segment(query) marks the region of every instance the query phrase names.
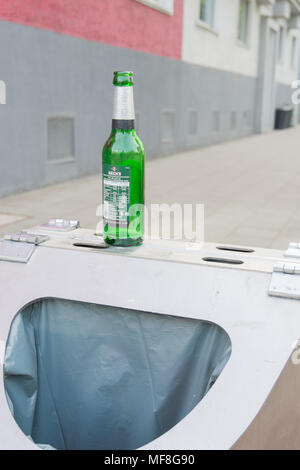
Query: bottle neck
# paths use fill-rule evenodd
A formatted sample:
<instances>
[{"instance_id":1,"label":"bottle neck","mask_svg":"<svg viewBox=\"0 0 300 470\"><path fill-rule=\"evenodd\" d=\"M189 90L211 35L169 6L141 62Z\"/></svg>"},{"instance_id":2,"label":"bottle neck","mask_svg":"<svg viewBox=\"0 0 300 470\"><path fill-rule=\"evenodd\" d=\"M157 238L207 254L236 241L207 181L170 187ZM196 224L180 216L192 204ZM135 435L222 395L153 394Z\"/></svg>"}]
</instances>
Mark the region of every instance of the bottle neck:
<instances>
[{"instance_id":1,"label":"bottle neck","mask_svg":"<svg viewBox=\"0 0 300 470\"><path fill-rule=\"evenodd\" d=\"M133 86L115 86L114 99L113 117L112 126L113 129L122 129L127 130L134 129L135 123L134 99L133 94Z\"/></svg>"}]
</instances>

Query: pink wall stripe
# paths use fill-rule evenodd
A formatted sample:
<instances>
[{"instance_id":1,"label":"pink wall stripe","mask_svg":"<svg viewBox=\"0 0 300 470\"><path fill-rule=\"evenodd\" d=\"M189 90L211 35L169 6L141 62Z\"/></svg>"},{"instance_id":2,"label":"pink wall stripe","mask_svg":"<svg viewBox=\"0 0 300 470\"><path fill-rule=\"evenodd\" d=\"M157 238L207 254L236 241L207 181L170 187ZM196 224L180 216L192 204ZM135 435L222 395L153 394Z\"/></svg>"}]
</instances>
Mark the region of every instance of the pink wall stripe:
<instances>
[{"instance_id":1,"label":"pink wall stripe","mask_svg":"<svg viewBox=\"0 0 300 470\"><path fill-rule=\"evenodd\" d=\"M117 46L128 48L173 58L180 59L182 47L183 9L183 0L174 0L174 15L170 16L142 4L134 0L0 0L0 19L70 35Z\"/></svg>"}]
</instances>

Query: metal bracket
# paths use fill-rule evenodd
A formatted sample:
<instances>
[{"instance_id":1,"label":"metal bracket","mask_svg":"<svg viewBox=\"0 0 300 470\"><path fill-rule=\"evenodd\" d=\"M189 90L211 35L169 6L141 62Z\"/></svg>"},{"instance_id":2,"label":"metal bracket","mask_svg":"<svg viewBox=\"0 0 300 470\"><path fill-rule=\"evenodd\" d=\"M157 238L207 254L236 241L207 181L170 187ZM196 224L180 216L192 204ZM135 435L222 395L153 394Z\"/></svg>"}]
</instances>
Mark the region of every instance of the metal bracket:
<instances>
[{"instance_id":1,"label":"metal bracket","mask_svg":"<svg viewBox=\"0 0 300 470\"><path fill-rule=\"evenodd\" d=\"M62 232L68 232L76 229L80 227L80 223L78 220L66 219L51 218L46 224L43 224L38 227L39 228L46 230L50 230Z\"/></svg>"},{"instance_id":2,"label":"metal bracket","mask_svg":"<svg viewBox=\"0 0 300 470\"><path fill-rule=\"evenodd\" d=\"M280 262L274 265L271 281L269 289L269 295L272 296L283 297L293 299L300 299L300 264Z\"/></svg>"},{"instance_id":3,"label":"metal bracket","mask_svg":"<svg viewBox=\"0 0 300 470\"><path fill-rule=\"evenodd\" d=\"M49 238L49 237L45 235L37 235L26 232L21 232L17 233L11 233L7 234L4 236L4 240L6 240L16 242L22 242L31 244L38 245L50 239Z\"/></svg>"},{"instance_id":4,"label":"metal bracket","mask_svg":"<svg viewBox=\"0 0 300 470\"><path fill-rule=\"evenodd\" d=\"M288 244L290 245L289 246L287 250L283 255L287 257L300 258L300 243L296 243L292 242Z\"/></svg>"},{"instance_id":5,"label":"metal bracket","mask_svg":"<svg viewBox=\"0 0 300 470\"><path fill-rule=\"evenodd\" d=\"M0 243L0 261L7 261L14 262L27 263L32 255L36 248L35 244L31 244L24 242L17 242L9 240L2 240Z\"/></svg>"}]
</instances>

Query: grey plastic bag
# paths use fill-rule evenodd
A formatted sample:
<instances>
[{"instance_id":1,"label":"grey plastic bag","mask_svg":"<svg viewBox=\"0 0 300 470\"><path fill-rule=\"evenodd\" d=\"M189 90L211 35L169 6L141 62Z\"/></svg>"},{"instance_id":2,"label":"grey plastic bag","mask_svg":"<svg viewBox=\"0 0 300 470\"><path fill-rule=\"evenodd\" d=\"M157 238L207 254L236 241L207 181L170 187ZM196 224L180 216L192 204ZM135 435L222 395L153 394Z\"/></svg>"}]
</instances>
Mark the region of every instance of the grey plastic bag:
<instances>
[{"instance_id":1,"label":"grey plastic bag","mask_svg":"<svg viewBox=\"0 0 300 470\"><path fill-rule=\"evenodd\" d=\"M6 393L11 410L19 426L35 443L59 449L136 449L160 436L176 424L191 411L208 391L223 369L231 354L231 342L226 332L217 325L195 320L84 303L54 299L45 299L25 307L16 317L12 325L6 349L4 372Z\"/></svg>"}]
</instances>

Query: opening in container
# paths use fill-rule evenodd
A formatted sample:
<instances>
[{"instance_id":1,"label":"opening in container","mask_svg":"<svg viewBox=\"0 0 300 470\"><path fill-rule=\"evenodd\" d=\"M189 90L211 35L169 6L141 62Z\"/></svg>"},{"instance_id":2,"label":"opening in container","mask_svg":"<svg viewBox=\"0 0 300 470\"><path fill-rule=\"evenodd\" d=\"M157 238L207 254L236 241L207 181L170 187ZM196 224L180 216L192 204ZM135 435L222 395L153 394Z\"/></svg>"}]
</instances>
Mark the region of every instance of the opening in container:
<instances>
[{"instance_id":1,"label":"opening in container","mask_svg":"<svg viewBox=\"0 0 300 470\"><path fill-rule=\"evenodd\" d=\"M218 246L217 248L218 250L229 251L235 252L248 253L254 253L255 251L254 249L238 247L219 246Z\"/></svg>"},{"instance_id":2,"label":"opening in container","mask_svg":"<svg viewBox=\"0 0 300 470\"><path fill-rule=\"evenodd\" d=\"M162 435L186 416L201 400L216 381L231 355L231 342L227 333L218 325L198 320L85 303L55 299L44 299L23 308L14 319L7 343L4 370L5 389L10 408L19 427L40 447L66 450L71 449L136 449Z\"/></svg>"},{"instance_id":3,"label":"opening in container","mask_svg":"<svg viewBox=\"0 0 300 470\"><path fill-rule=\"evenodd\" d=\"M244 264L243 263L243 261L236 259L221 258L213 257L205 257L204 256L203 261L210 262L225 264L238 265Z\"/></svg>"}]
</instances>

